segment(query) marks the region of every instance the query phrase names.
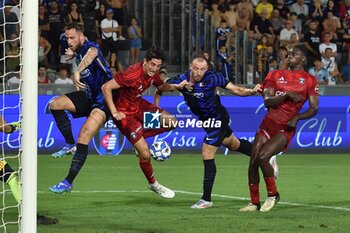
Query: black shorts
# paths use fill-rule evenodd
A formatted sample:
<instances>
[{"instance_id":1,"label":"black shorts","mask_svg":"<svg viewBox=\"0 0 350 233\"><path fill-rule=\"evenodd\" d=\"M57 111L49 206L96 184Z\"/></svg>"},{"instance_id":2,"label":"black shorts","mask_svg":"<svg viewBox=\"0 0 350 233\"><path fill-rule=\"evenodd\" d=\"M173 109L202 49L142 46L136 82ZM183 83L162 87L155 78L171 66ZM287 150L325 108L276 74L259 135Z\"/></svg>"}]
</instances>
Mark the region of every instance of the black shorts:
<instances>
[{"instance_id":1,"label":"black shorts","mask_svg":"<svg viewBox=\"0 0 350 233\"><path fill-rule=\"evenodd\" d=\"M72 92L65 95L72 101L74 106L75 106L76 112L71 112L73 118L78 118L85 117L89 116L91 112L94 108L98 108L103 111L106 115L106 120L111 116L110 112L108 107L106 103L103 104L102 107L93 107L93 103L89 99L84 91L75 91L77 92Z\"/></svg>"},{"instance_id":2,"label":"black shorts","mask_svg":"<svg viewBox=\"0 0 350 233\"><path fill-rule=\"evenodd\" d=\"M230 121L229 115L227 111L224 107L222 107L216 116L215 118L214 116L215 121L221 121L221 127L219 128L205 128L203 129L207 132L203 140L204 143L217 147L221 147L223 140L227 137L231 136L233 132L229 126L229 119Z\"/></svg>"}]
</instances>

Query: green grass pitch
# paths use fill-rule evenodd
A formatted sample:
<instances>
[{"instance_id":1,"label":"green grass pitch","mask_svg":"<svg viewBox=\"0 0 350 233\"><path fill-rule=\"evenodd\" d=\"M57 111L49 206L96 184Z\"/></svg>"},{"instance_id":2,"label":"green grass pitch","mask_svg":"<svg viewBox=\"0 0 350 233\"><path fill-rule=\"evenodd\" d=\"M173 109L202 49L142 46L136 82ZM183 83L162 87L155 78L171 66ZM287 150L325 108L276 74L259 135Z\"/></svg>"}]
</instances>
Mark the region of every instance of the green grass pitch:
<instances>
[{"instance_id":1,"label":"green grass pitch","mask_svg":"<svg viewBox=\"0 0 350 233\"><path fill-rule=\"evenodd\" d=\"M71 156L61 159L56 159L40 155L38 161L38 213L56 217L60 220L59 225L45 226L38 226L38 232L47 233L78 233L105 233L109 232L122 233L176 233L277 232L350 232L350 168L350 155L341 154L305 155L297 155L289 154L278 157L280 176L277 181L279 191L281 195L281 202L269 213L241 213L237 210L248 203L247 170L248 158L240 154L216 155L217 174L213 191L214 208L202 210L194 210L189 207L201 197L203 168L201 155L175 155L166 162L153 162L157 181L177 191L174 199L163 199L147 189L147 184L134 155L121 155L114 157L89 156L83 169L75 181L72 193L59 195L48 192L48 187L56 183L66 176L71 160ZM263 201L267 195L263 180L259 189ZM8 218L15 217L17 213L11 211ZM9 225L7 232L14 232Z\"/></svg>"}]
</instances>

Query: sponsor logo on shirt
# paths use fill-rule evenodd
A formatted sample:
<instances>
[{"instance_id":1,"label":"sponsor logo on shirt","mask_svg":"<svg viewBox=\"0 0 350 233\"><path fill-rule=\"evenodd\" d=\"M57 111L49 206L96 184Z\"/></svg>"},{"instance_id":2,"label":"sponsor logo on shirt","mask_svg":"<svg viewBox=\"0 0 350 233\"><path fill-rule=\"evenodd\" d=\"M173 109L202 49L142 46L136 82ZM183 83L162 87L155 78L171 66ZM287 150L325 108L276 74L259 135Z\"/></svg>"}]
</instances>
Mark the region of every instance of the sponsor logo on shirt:
<instances>
[{"instance_id":1,"label":"sponsor logo on shirt","mask_svg":"<svg viewBox=\"0 0 350 233\"><path fill-rule=\"evenodd\" d=\"M80 74L82 78L86 78L92 75L89 69L84 69L86 70L83 70Z\"/></svg>"},{"instance_id":2,"label":"sponsor logo on shirt","mask_svg":"<svg viewBox=\"0 0 350 233\"><path fill-rule=\"evenodd\" d=\"M286 94L286 92L284 91L276 91L275 94L275 96L282 96Z\"/></svg>"},{"instance_id":3,"label":"sponsor logo on shirt","mask_svg":"<svg viewBox=\"0 0 350 233\"><path fill-rule=\"evenodd\" d=\"M284 78L282 75L281 77L277 79L276 83L284 83L284 84L288 83Z\"/></svg>"},{"instance_id":4,"label":"sponsor logo on shirt","mask_svg":"<svg viewBox=\"0 0 350 233\"><path fill-rule=\"evenodd\" d=\"M204 97L204 93L193 93L193 96L197 98L203 98Z\"/></svg>"}]
</instances>

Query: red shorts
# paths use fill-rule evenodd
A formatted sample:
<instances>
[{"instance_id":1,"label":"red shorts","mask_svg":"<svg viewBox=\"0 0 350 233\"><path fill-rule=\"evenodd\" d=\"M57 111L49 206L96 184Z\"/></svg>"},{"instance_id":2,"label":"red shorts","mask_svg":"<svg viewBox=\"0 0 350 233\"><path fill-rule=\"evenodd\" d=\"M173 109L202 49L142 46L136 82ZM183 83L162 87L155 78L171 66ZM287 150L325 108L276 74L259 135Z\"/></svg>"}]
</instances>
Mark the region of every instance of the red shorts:
<instances>
[{"instance_id":1,"label":"red shorts","mask_svg":"<svg viewBox=\"0 0 350 233\"><path fill-rule=\"evenodd\" d=\"M144 130L143 127L143 122L144 112L156 112L158 109L160 113L164 110L155 105L150 103L142 98L139 108L138 112L128 115L123 119L118 121L114 119L113 120L114 122L117 126L122 134L129 140L131 144L135 144L143 135Z\"/></svg>"},{"instance_id":2,"label":"red shorts","mask_svg":"<svg viewBox=\"0 0 350 233\"><path fill-rule=\"evenodd\" d=\"M268 140L274 136L278 134L283 134L287 140L287 143L283 149L283 151L286 151L290 143L294 136L296 131L295 129L291 130L287 125L284 125L278 124L268 118L264 118L261 124L258 129L256 134L260 135L260 136L264 137Z\"/></svg>"}]
</instances>

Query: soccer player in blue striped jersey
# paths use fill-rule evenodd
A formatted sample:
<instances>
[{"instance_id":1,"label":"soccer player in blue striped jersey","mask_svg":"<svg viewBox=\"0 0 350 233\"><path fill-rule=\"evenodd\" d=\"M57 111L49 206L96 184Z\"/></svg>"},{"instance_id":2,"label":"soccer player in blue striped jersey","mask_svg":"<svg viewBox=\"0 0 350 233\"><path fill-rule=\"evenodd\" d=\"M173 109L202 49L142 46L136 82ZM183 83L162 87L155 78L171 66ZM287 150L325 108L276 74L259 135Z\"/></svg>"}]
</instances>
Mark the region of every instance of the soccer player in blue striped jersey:
<instances>
[{"instance_id":1,"label":"soccer player in blue striped jersey","mask_svg":"<svg viewBox=\"0 0 350 233\"><path fill-rule=\"evenodd\" d=\"M249 141L236 138L229 126L229 115L226 109L220 102L220 98L216 93L216 87L221 87L233 94L241 96L249 96L261 91L259 83L252 89L237 86L231 83L220 74L213 71L208 70L209 65L207 60L203 56L198 56L192 60L189 71L167 81L168 83L178 84L185 80L189 82L191 86L185 86L181 91L187 104L193 113L197 116L199 120L204 121L211 118L221 122L221 127L216 128L214 127L203 128L206 132L203 142L202 153L204 165L203 194L200 200L190 208L198 209L209 208L213 206L211 199L212 190L216 174L215 155L218 148L222 145L233 151L238 151L250 156L252 145ZM161 94L158 90L155 95L155 104L158 105Z\"/></svg>"},{"instance_id":2,"label":"soccer player in blue striped jersey","mask_svg":"<svg viewBox=\"0 0 350 233\"><path fill-rule=\"evenodd\" d=\"M82 167L86 159L88 151L88 144L92 138L110 115L109 109L105 102L101 88L103 84L112 79L112 73L97 44L86 39L80 26L76 23L72 23L67 26L65 33L69 47L66 51L66 55L72 59L74 56L78 67L74 72L73 80L76 87L86 91L78 91L59 96L50 102L50 108L53 116L59 129L66 141L66 146L61 150L51 155L54 157L63 157L67 154L72 152L75 143L72 132L71 123L65 111L69 111L74 118L87 117L87 118L80 131L78 137L75 154L74 154L68 176L58 184L50 187L51 191L57 193L67 192L71 190L73 181Z\"/></svg>"}]
</instances>

